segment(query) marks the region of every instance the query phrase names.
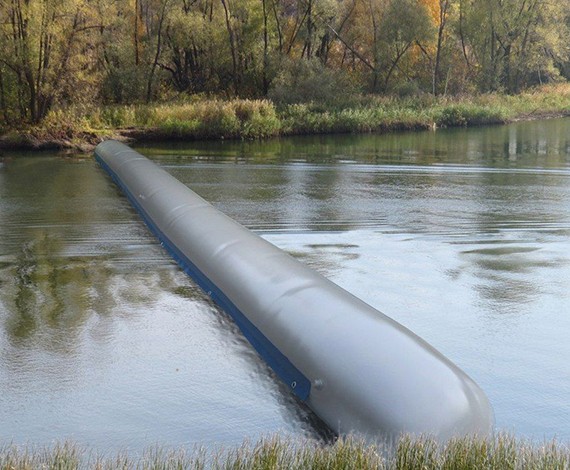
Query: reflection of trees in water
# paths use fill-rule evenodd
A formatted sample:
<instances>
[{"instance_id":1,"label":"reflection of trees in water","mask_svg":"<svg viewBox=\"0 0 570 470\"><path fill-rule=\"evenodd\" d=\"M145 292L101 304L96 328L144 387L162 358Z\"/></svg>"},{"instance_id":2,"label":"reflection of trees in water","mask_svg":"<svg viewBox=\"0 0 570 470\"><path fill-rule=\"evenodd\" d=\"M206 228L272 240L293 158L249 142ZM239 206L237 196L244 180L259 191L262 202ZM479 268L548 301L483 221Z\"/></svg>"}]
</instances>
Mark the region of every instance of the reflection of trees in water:
<instances>
[{"instance_id":1,"label":"reflection of trees in water","mask_svg":"<svg viewBox=\"0 0 570 470\"><path fill-rule=\"evenodd\" d=\"M176 269L151 236L128 209L128 203L109 190L112 185L90 162L44 157L14 160L8 172L3 172L0 190L0 215L5 223L0 224L0 327L13 345L38 347L70 355L80 347L85 333L96 339L112 339L113 319L123 314L130 315L138 309L142 311L165 291L183 288L185 298L190 296L189 280Z\"/></svg>"},{"instance_id":2,"label":"reflection of trees in water","mask_svg":"<svg viewBox=\"0 0 570 470\"><path fill-rule=\"evenodd\" d=\"M492 311L501 312L508 311L517 306L530 302L541 294L540 287L531 281L529 275L536 268L545 266L540 260L533 261L528 254L538 249L521 246L514 246L510 247L500 246L499 247L470 250L462 254L473 264L474 273L477 278L475 289L484 301L490 302L496 306Z\"/></svg>"},{"instance_id":3,"label":"reflection of trees in water","mask_svg":"<svg viewBox=\"0 0 570 470\"><path fill-rule=\"evenodd\" d=\"M515 169L500 171L487 171L477 174L477 182L469 196L474 205L472 226L465 227L481 234L493 234L494 244L463 252L464 259L469 261L470 269L476 278L475 288L483 301L490 302L491 310L497 312L509 312L523 309L525 305L537 299L547 291L549 286L545 284L545 270L565 269L569 259L552 258L552 253L547 255L543 250L548 247L550 241L567 239L570 220L567 206L570 194L560 175L537 172L521 172ZM519 148L513 144L512 149Z\"/></svg>"},{"instance_id":4,"label":"reflection of trees in water","mask_svg":"<svg viewBox=\"0 0 570 470\"><path fill-rule=\"evenodd\" d=\"M64 245L61 240L44 234L35 239L24 243L13 263L5 263L0 272L0 282L2 286L5 313L4 328L8 337L14 344L41 346L49 350L70 354L80 345L88 323L93 322L101 338L112 338L112 332L100 330L103 323L112 329L114 316L132 315L135 310L146 311L165 291L189 299L202 299L202 294L169 260L158 266L145 260L134 259L117 263L113 254L93 256L67 256L61 251Z\"/></svg>"},{"instance_id":5,"label":"reflection of trees in water","mask_svg":"<svg viewBox=\"0 0 570 470\"><path fill-rule=\"evenodd\" d=\"M33 338L35 344L39 343L50 349L70 353L76 346L84 324L92 313L107 315L112 304L112 298L109 294L109 280L105 267L93 263L89 257L68 258L60 255L61 241L44 233L39 237L24 244L13 265L5 267L2 271L4 298L8 305L8 314L6 320L6 330L9 336L14 342L19 343Z\"/></svg>"},{"instance_id":6,"label":"reflection of trees in water","mask_svg":"<svg viewBox=\"0 0 570 470\"><path fill-rule=\"evenodd\" d=\"M463 251L461 256L469 262L468 269L475 277L474 289L480 296L481 300L487 304L493 313L519 313L525 310L526 306L548 293L552 288L548 281L553 275L545 275L544 270L567 270L570 263L570 258L563 256L554 256L550 253L544 253L542 244L523 240L519 242L515 240L506 240L502 242L497 241L494 246Z\"/></svg>"}]
</instances>

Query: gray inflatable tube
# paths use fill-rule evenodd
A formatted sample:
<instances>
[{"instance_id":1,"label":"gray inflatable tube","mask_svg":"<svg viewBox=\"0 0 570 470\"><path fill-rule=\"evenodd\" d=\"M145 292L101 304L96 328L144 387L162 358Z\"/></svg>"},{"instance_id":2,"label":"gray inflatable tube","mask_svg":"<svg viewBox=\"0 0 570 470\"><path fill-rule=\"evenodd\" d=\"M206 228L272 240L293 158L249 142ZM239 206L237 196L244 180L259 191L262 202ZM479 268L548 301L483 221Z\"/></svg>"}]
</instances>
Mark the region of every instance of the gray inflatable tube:
<instances>
[{"instance_id":1,"label":"gray inflatable tube","mask_svg":"<svg viewBox=\"0 0 570 470\"><path fill-rule=\"evenodd\" d=\"M489 434L493 425L493 413L487 397L474 381L448 359L416 335L220 212L176 179L145 157L119 142L107 141L98 145L95 151L96 159L125 193L146 223L177 262L218 305L231 315L251 344L297 397L303 401L334 431L342 434L352 432L370 437L396 437L404 432L430 434L440 439L469 434Z\"/></svg>"}]
</instances>

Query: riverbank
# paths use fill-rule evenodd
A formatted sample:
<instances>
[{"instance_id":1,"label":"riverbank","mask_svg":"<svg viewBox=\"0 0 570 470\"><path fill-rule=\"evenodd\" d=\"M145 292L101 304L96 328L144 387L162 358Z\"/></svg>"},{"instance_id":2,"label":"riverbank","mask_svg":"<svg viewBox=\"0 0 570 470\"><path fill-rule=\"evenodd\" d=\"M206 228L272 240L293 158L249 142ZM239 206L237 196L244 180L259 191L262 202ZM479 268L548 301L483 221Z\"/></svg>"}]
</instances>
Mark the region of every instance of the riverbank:
<instances>
[{"instance_id":1,"label":"riverbank","mask_svg":"<svg viewBox=\"0 0 570 470\"><path fill-rule=\"evenodd\" d=\"M312 442L300 442L276 436L261 440L254 445L244 444L239 447L210 452L203 450L187 451L182 449L176 450L157 447L149 448L140 455L130 455L126 453L102 457L70 443L42 449L9 447L0 450L0 468L19 470L38 468L76 469L81 468L106 469L186 469L221 468L266 470L289 469L384 469L388 470L475 469L565 469L570 463L570 452L568 447L552 441L540 444L527 442L508 435L500 435L489 439L462 438L452 440L441 446L431 439L403 437L393 451L386 446L371 445L349 439L340 439L332 445L325 445Z\"/></svg>"},{"instance_id":2,"label":"riverbank","mask_svg":"<svg viewBox=\"0 0 570 470\"><path fill-rule=\"evenodd\" d=\"M570 83L544 86L518 95L489 94L472 97L434 97L430 95L404 98L400 97L360 96L347 98L343 103L331 105L320 103L291 104L279 106L268 100L248 100L190 99L163 104L110 106L87 109L73 108L51 112L41 125L5 130L0 134L0 148L37 150L42 149L69 149L87 153L102 140L112 138L133 143L146 141L228 139L262 139L281 136L310 134L361 133L378 133L402 130L419 130L509 123L515 121L570 116Z\"/></svg>"}]
</instances>

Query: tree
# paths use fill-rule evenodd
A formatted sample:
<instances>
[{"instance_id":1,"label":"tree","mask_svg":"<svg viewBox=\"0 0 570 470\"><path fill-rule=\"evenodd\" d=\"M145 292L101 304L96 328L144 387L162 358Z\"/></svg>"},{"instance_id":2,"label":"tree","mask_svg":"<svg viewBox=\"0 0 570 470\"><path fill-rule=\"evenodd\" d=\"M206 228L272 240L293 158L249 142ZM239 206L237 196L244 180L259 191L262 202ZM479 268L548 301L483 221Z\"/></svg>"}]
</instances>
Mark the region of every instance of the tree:
<instances>
[{"instance_id":1,"label":"tree","mask_svg":"<svg viewBox=\"0 0 570 470\"><path fill-rule=\"evenodd\" d=\"M387 70L385 71L383 89L387 91L389 82L396 70L400 71L405 80L411 78L412 74L403 69L399 65L401 61L416 43L433 35L433 30L429 12L424 4L415 0L391 0L387 6L386 11L381 20L381 31L379 38L383 57L387 65Z\"/></svg>"},{"instance_id":2,"label":"tree","mask_svg":"<svg viewBox=\"0 0 570 470\"><path fill-rule=\"evenodd\" d=\"M10 81L17 91L21 116L36 124L45 117L55 102L70 102L77 98L80 88L77 83L89 81L89 71L95 64L94 57L90 54L96 47L95 31L100 25L94 11L86 0L39 0L33 1L11 0L2 2L0 10L7 22L2 23L0 31L1 41L7 47L0 52L0 60L5 70L10 72L3 78Z\"/></svg>"},{"instance_id":3,"label":"tree","mask_svg":"<svg viewBox=\"0 0 570 470\"><path fill-rule=\"evenodd\" d=\"M434 95L438 94L440 90L441 70L442 55L446 30L451 8L451 0L439 0L438 4L436 20L437 22L437 41L436 52L433 75L433 85L432 92Z\"/></svg>"},{"instance_id":4,"label":"tree","mask_svg":"<svg viewBox=\"0 0 570 470\"><path fill-rule=\"evenodd\" d=\"M466 60L471 54L478 71L478 84L483 91L503 90L509 92L516 92L525 87L555 78L557 74L556 63L563 62L568 55L568 26L562 19L567 17L570 6L570 1L544 2L537 0L485 0L476 6L463 0L461 28L461 36L465 44Z\"/></svg>"},{"instance_id":5,"label":"tree","mask_svg":"<svg viewBox=\"0 0 570 470\"><path fill-rule=\"evenodd\" d=\"M146 98L146 102L149 103L152 98L152 90L154 77L158 66L162 51L164 27L167 15L167 11L170 1L171 0L163 0L157 12L156 24L156 30L155 34L156 38L156 45L154 57L148 75Z\"/></svg>"}]
</instances>

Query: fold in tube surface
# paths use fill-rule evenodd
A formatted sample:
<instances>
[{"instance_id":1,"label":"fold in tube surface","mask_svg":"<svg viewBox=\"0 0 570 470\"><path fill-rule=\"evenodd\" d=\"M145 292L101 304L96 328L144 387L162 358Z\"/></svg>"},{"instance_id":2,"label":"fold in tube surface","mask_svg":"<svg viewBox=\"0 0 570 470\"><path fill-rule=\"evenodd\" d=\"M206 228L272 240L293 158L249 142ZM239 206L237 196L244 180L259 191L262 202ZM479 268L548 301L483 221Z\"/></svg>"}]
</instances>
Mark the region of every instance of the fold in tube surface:
<instances>
[{"instance_id":1,"label":"fold in tube surface","mask_svg":"<svg viewBox=\"0 0 570 470\"><path fill-rule=\"evenodd\" d=\"M469 434L488 434L492 429L494 420L492 408L486 396L476 383L452 362L415 334L223 214L157 165L125 145L114 141L105 141L95 148L96 159L124 192L150 228L178 263L218 305L231 315L249 341L283 381L334 431L341 434L353 432L367 436L395 437L404 432L431 434L441 439Z\"/></svg>"}]
</instances>

